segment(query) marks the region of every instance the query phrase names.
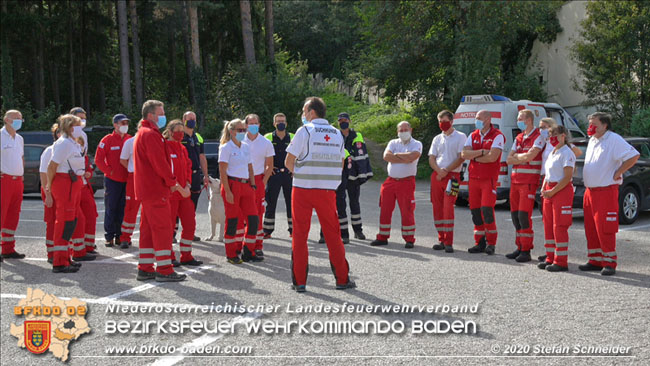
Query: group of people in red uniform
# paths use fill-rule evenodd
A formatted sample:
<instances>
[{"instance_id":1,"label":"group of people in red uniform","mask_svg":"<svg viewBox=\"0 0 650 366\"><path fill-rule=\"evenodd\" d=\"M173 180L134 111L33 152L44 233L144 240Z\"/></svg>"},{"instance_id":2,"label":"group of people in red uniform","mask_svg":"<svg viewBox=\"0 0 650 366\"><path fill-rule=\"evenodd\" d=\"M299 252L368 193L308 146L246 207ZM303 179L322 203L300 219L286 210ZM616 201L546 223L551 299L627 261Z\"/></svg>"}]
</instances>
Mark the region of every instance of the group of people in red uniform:
<instances>
[{"instance_id":1,"label":"group of people in red uniform","mask_svg":"<svg viewBox=\"0 0 650 366\"><path fill-rule=\"evenodd\" d=\"M191 198L192 164L183 145L185 120L173 120L168 125L162 101L150 100L144 103L137 133L133 138L127 134L129 119L124 115L116 115L113 120L115 131L100 142L96 154L97 164L110 181L106 195L125 195L125 207L106 207L105 231L107 240L129 245L135 228L138 208L142 206L137 280L182 281L186 276L173 271L178 264L198 266L203 263L192 256L192 242L195 237L195 206ZM573 187L571 183L578 149L570 143L568 131L550 118L543 118L535 128L533 112L524 108L518 112L517 124L520 130L506 159L512 167L510 198L512 221L516 232L515 251L505 256L518 262L531 262L534 234L531 218L536 191L542 185L545 255L540 258L539 268L554 272L568 270L568 229L572 222ZM350 278L336 207L336 192L346 157L343 134L325 120L326 107L321 98L311 97L303 105L303 124L289 142L284 163L292 178L291 216L293 220L291 269L294 291L306 292L308 265L307 239L313 209L318 216L338 289L355 288L356 284ZM474 227L474 244L468 252L494 254L498 237L494 209L497 183L506 137L491 124L492 114L482 109L475 116L476 129L469 137L453 128L453 113L444 110L437 115L441 133L433 139L429 152L429 163L432 169L430 197L439 241L432 249L453 253L454 210L463 162L468 159L469 206ZM94 260L97 253L94 242L97 211L89 182L92 174L87 152L89 143L83 129L87 112L74 107L69 114L60 116L52 131L55 143L44 151L41 161L42 196L45 208L47 254L55 273L78 272L81 261ZM224 123L219 151L219 167L226 218L225 252L228 263L259 262L264 259L262 222L264 218L266 185L274 171L274 144L259 134L260 118L253 113ZM603 112L589 116L589 139L583 173L586 190L584 199L585 229L588 246L588 262L578 267L584 271L598 270L604 275L614 275L617 263L615 235L618 229L618 189L624 172L631 168L640 154L611 129L611 117ZM371 246L386 245L391 234L391 218L397 201L401 213L401 232L407 249L415 245L415 176L423 144L413 138L411 125L404 120L397 125L397 138L388 143L383 156L388 163L388 177L381 186L379 231ZM15 231L18 224L22 199L23 139L16 132L24 122L19 111L10 110L5 113L2 133L2 259L19 259L25 256L15 251ZM173 230L178 217L182 226L179 262L172 248Z\"/></svg>"}]
</instances>

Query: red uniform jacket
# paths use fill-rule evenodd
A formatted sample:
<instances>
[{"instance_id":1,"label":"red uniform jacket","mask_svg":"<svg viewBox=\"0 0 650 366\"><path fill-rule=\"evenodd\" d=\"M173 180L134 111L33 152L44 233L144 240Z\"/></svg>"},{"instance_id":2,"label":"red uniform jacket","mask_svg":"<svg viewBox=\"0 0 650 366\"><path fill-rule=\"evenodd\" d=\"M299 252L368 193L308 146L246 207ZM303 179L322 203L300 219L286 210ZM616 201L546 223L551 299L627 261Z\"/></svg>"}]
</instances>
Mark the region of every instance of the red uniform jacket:
<instances>
[{"instance_id":1,"label":"red uniform jacket","mask_svg":"<svg viewBox=\"0 0 650 366\"><path fill-rule=\"evenodd\" d=\"M172 172L176 177L178 183L183 187L187 186L188 183L191 184L192 170L192 163L188 155L187 150L181 143L176 141L166 140L166 144L172 167ZM171 199L178 200L184 199L185 198L177 191L172 194Z\"/></svg>"},{"instance_id":2,"label":"red uniform jacket","mask_svg":"<svg viewBox=\"0 0 650 366\"><path fill-rule=\"evenodd\" d=\"M169 198L171 193L170 188L176 185L176 177L172 174L171 166L164 139L156 124L147 120L142 120L141 125L136 135L133 148L134 170L134 185L136 200L144 201L147 200L154 200L162 198Z\"/></svg>"},{"instance_id":3,"label":"red uniform jacket","mask_svg":"<svg viewBox=\"0 0 650 366\"><path fill-rule=\"evenodd\" d=\"M497 180L500 172L501 155L500 153L498 159L492 163L481 163L471 159L468 170L470 179L492 179ZM471 133L470 137L472 144L472 149L475 150L483 149L490 150L493 142L497 136L502 134L499 130L491 126L490 131L484 136L481 142L480 130L478 129Z\"/></svg>"},{"instance_id":4,"label":"red uniform jacket","mask_svg":"<svg viewBox=\"0 0 650 366\"><path fill-rule=\"evenodd\" d=\"M95 156L95 162L98 168L103 172L106 177L118 182L127 182L128 172L120 163L120 155L124 142L132 136L126 134L122 138L118 133L114 132L113 133L105 136L100 142L97 148Z\"/></svg>"},{"instance_id":5,"label":"red uniform jacket","mask_svg":"<svg viewBox=\"0 0 650 366\"><path fill-rule=\"evenodd\" d=\"M85 171L86 173L90 173L90 175L87 179L86 177L86 185L89 185L90 187L90 181L92 178L94 171L89 159L88 155L86 153L85 158Z\"/></svg>"},{"instance_id":6,"label":"red uniform jacket","mask_svg":"<svg viewBox=\"0 0 650 366\"><path fill-rule=\"evenodd\" d=\"M511 177L512 183L521 184L538 184L540 180L540 175L543 168L541 165L542 163L542 151L540 151L530 162L522 164L513 165ZM532 150L535 141L540 135L539 129L535 128L529 136L525 138L523 132L518 135L515 140L516 142L516 153L527 153L531 148Z\"/></svg>"}]
</instances>

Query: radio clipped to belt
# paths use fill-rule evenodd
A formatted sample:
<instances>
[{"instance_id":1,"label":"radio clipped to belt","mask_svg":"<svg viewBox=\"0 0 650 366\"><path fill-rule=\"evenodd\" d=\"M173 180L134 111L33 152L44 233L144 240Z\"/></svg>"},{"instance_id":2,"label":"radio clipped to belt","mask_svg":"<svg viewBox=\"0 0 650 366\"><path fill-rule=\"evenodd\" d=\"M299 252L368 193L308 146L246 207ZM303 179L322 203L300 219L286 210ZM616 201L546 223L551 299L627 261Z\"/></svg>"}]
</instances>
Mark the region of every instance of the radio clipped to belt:
<instances>
[{"instance_id":1,"label":"radio clipped to belt","mask_svg":"<svg viewBox=\"0 0 650 366\"><path fill-rule=\"evenodd\" d=\"M454 178L450 178L448 182L445 192L447 194L451 196L457 196L459 192L459 181Z\"/></svg>"}]
</instances>

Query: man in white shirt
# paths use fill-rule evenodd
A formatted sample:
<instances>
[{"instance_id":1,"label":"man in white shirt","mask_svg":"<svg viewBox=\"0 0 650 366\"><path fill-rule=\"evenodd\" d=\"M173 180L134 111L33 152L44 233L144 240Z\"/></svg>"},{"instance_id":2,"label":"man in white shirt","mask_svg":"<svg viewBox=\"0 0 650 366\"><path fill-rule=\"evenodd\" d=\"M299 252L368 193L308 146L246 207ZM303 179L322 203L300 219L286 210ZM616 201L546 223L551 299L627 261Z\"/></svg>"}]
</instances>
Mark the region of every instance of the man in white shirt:
<instances>
[{"instance_id":1,"label":"man in white shirt","mask_svg":"<svg viewBox=\"0 0 650 366\"><path fill-rule=\"evenodd\" d=\"M448 253L453 253L454 210L454 206L457 196L461 166L464 159L460 156L467 138L465 134L453 128L453 113L444 109L438 115L439 126L442 132L433 139L429 152L429 164L433 170L431 177L431 185L430 194L433 210L434 224L438 232L438 244L433 245L434 250L444 250Z\"/></svg>"},{"instance_id":2,"label":"man in white shirt","mask_svg":"<svg viewBox=\"0 0 650 366\"><path fill-rule=\"evenodd\" d=\"M260 119L258 115L254 114L248 114L245 119L248 130L244 142L249 145L255 180L255 205L258 213L259 223L263 223L263 217L265 209L265 197L266 187L273 170L273 157L275 153L273 145L269 140L260 135L259 131L260 125ZM259 225L256 237L256 247L255 251L257 256L263 257L263 241L264 233L262 225ZM244 228L243 220L239 220L240 229Z\"/></svg>"},{"instance_id":3,"label":"man in white shirt","mask_svg":"<svg viewBox=\"0 0 650 366\"><path fill-rule=\"evenodd\" d=\"M408 121L402 121L397 126L397 133L399 138L391 140L385 149L383 157L388 163L388 177L381 187L380 194L380 228L375 240L369 245L374 246L387 245L387 241L390 236L391 220L396 200L399 206L402 219L402 236L406 242L405 247L409 249L414 247L415 221L414 213L415 207L415 177L417 170L417 164L422 151L422 144L411 137L412 129Z\"/></svg>"},{"instance_id":4,"label":"man in white shirt","mask_svg":"<svg viewBox=\"0 0 650 366\"><path fill-rule=\"evenodd\" d=\"M589 116L589 126L587 132L590 137L585 157L583 172L583 178L586 189L583 199L585 233L587 238L588 256L588 263L578 266L581 271L601 271L601 275L614 275L617 265L616 242L616 234L618 230L618 218L619 206L618 202L619 187L623 180L622 175L633 166L641 155L619 135L611 131L611 115L601 112L597 112Z\"/></svg>"},{"instance_id":5,"label":"man in white shirt","mask_svg":"<svg viewBox=\"0 0 650 366\"><path fill-rule=\"evenodd\" d=\"M120 154L120 164L126 168L128 173L125 200L126 201L123 220L121 226L121 235L119 239L122 249L128 249L131 244L131 238L136 228L137 214L141 204L141 202L136 199L134 189L134 175L133 152L133 147L135 139L132 138L125 141Z\"/></svg>"},{"instance_id":6,"label":"man in white shirt","mask_svg":"<svg viewBox=\"0 0 650 366\"><path fill-rule=\"evenodd\" d=\"M0 205L1 209L1 254L0 258L7 259L23 259L25 255L16 252L14 235L18 225L20 214L23 194L24 156L24 142L22 137L16 133L22 127L23 119L22 114L17 110L8 110L3 117L4 127L0 130L1 140L1 157L0 161L1 201Z\"/></svg>"}]
</instances>

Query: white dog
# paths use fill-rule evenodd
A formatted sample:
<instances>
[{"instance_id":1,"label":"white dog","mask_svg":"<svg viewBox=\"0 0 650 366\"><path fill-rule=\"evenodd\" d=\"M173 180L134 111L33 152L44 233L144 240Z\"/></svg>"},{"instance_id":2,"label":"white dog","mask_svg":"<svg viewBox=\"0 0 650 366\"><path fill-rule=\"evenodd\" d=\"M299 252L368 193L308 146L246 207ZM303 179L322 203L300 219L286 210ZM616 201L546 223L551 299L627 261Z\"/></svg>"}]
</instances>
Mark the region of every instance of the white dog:
<instances>
[{"instance_id":1,"label":"white dog","mask_svg":"<svg viewBox=\"0 0 650 366\"><path fill-rule=\"evenodd\" d=\"M210 185L210 190L209 213L211 225L211 235L208 240L212 240L216 233L216 226L218 222L220 226L218 241L223 242L226 222L224 203L220 192L221 188L221 183L219 179L209 177Z\"/></svg>"}]
</instances>

